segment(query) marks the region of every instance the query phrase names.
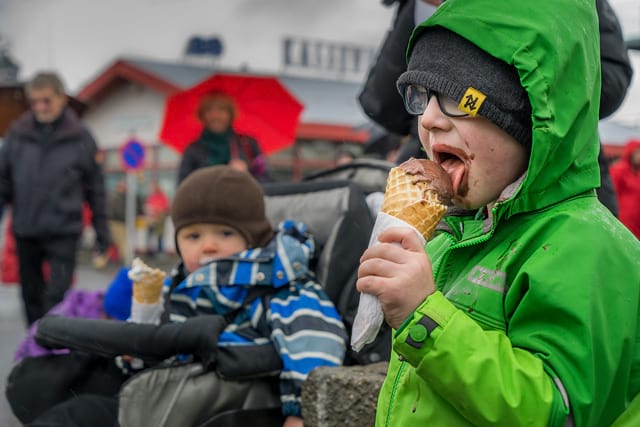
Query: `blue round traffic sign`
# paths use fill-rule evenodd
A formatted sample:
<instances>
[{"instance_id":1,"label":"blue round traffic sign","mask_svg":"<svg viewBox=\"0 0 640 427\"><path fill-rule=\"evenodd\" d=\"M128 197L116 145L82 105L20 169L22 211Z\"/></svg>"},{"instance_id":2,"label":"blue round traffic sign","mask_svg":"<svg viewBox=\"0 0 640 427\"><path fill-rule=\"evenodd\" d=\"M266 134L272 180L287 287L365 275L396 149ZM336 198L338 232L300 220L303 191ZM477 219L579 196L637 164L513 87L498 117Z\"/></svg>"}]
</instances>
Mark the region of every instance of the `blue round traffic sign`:
<instances>
[{"instance_id":1,"label":"blue round traffic sign","mask_svg":"<svg viewBox=\"0 0 640 427\"><path fill-rule=\"evenodd\" d=\"M135 140L130 140L124 144L121 149L121 156L123 164L125 169L138 169L143 165L144 161L145 150L143 145L139 142Z\"/></svg>"}]
</instances>

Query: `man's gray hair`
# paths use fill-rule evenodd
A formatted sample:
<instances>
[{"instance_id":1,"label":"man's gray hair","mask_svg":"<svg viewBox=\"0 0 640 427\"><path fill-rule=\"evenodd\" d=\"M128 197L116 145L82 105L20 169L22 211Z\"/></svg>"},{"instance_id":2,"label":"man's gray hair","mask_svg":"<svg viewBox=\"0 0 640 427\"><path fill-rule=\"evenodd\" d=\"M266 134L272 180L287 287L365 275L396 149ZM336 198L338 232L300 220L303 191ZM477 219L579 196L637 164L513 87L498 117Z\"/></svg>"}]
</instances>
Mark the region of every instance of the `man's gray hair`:
<instances>
[{"instance_id":1,"label":"man's gray hair","mask_svg":"<svg viewBox=\"0 0 640 427\"><path fill-rule=\"evenodd\" d=\"M47 88L51 88L58 94L65 95L65 89L64 84L61 79L56 73L52 72L39 72L26 84L25 89L27 93L28 93L35 89L35 90Z\"/></svg>"}]
</instances>

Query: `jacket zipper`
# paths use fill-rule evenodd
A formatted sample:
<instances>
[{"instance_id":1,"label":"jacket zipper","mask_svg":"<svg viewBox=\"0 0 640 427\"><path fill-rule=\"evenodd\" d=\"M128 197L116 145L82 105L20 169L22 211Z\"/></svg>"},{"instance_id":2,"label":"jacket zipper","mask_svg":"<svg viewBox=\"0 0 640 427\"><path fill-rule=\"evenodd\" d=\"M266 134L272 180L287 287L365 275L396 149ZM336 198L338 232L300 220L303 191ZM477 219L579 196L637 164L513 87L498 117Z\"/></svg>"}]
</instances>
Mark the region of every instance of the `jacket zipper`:
<instances>
[{"instance_id":1,"label":"jacket zipper","mask_svg":"<svg viewBox=\"0 0 640 427\"><path fill-rule=\"evenodd\" d=\"M473 239L456 244L454 243L453 239L450 235L446 236L452 241L453 245L447 248L442 260L434 272L434 282L437 284L439 278L448 276L447 275L449 264L449 255L453 250L463 248L470 247L477 244L482 243L488 240L493 234L494 227L492 226L490 231L486 234L480 236ZM493 216L495 219L496 215L496 207L492 209ZM444 273L441 274L444 268Z\"/></svg>"},{"instance_id":2,"label":"jacket zipper","mask_svg":"<svg viewBox=\"0 0 640 427\"><path fill-rule=\"evenodd\" d=\"M395 378L390 397L389 401L389 405L387 411L387 416L385 422L385 427L391 427L390 422L391 415L392 411L391 411L394 401L399 381L403 371L407 362L402 361Z\"/></svg>"}]
</instances>

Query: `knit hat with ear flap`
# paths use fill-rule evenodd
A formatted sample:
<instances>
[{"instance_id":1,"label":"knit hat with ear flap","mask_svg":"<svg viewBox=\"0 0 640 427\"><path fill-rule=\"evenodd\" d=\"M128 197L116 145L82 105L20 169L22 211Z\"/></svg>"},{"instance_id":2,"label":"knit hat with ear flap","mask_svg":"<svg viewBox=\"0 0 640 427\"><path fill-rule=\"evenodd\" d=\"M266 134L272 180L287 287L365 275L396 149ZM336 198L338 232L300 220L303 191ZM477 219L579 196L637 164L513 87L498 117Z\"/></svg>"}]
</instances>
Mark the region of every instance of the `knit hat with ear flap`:
<instances>
[{"instance_id":1,"label":"knit hat with ear flap","mask_svg":"<svg viewBox=\"0 0 640 427\"><path fill-rule=\"evenodd\" d=\"M273 229L265 214L264 194L260 185L249 173L235 170L225 164L198 169L186 177L178 187L172 205L171 217L175 227L176 237L179 230L186 226L198 223L208 223L223 224L234 228L246 239L249 248L263 247L273 238Z\"/></svg>"},{"instance_id":2,"label":"knit hat with ear flap","mask_svg":"<svg viewBox=\"0 0 640 427\"><path fill-rule=\"evenodd\" d=\"M426 27L411 40L410 45L411 52L407 70L398 79L397 86L401 93L404 87L410 84L416 84L445 95L459 103L458 108L472 116L481 115L497 125L526 147L531 147L532 131L531 108L527 92L522 86L516 68L494 57L459 35L443 27Z\"/></svg>"}]
</instances>

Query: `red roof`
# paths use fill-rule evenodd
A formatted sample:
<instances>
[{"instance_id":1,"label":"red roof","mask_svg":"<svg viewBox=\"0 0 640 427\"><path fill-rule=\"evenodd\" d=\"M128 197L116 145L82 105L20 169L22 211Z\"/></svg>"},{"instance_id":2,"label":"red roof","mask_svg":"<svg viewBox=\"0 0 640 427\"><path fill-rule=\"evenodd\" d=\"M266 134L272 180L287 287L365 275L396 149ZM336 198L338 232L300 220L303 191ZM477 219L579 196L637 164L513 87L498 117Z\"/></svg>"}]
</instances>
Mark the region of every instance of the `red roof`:
<instances>
[{"instance_id":1,"label":"red roof","mask_svg":"<svg viewBox=\"0 0 640 427\"><path fill-rule=\"evenodd\" d=\"M369 132L364 130L354 129L353 127L342 125L333 125L317 123L299 123L296 133L297 138L302 139L316 139L336 141L352 142L363 143L367 141L369 137Z\"/></svg>"},{"instance_id":2,"label":"red roof","mask_svg":"<svg viewBox=\"0 0 640 427\"><path fill-rule=\"evenodd\" d=\"M168 81L137 67L131 63L125 60L117 60L97 77L97 78L85 86L76 97L87 104L98 98L100 98L113 87L112 85L119 80L124 80L134 82L146 87L156 90L167 95L182 89Z\"/></svg>"}]
</instances>

